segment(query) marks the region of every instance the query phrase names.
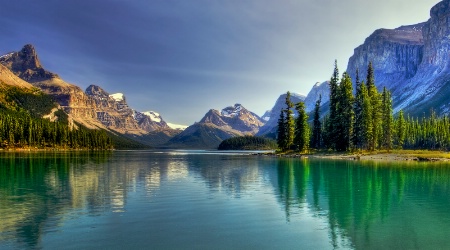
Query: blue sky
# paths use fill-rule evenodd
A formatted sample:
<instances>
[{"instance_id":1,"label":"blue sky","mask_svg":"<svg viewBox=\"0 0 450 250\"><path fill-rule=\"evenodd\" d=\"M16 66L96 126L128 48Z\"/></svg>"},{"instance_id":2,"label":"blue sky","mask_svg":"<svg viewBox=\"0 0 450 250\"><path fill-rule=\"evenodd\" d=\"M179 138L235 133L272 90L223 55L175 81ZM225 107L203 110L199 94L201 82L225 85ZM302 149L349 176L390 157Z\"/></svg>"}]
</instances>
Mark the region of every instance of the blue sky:
<instances>
[{"instance_id":1,"label":"blue sky","mask_svg":"<svg viewBox=\"0 0 450 250\"><path fill-rule=\"evenodd\" d=\"M2 0L0 11L0 54L20 50L27 42L34 45L45 68L60 75L63 79L84 89L91 84L99 85L110 93L120 92L124 93L130 106L140 111L154 110L160 113L166 121L188 125L200 120L210 108L220 109L238 102L259 115L271 108L279 95L288 91L307 94L314 84L329 79L333 70L333 63L337 58L340 71L344 71L354 48L363 43L365 38L378 28L395 28L402 25L414 24L428 20L430 8L439 0L381 0L377 1L359 0L216 0L42 0Z\"/></svg>"}]
</instances>

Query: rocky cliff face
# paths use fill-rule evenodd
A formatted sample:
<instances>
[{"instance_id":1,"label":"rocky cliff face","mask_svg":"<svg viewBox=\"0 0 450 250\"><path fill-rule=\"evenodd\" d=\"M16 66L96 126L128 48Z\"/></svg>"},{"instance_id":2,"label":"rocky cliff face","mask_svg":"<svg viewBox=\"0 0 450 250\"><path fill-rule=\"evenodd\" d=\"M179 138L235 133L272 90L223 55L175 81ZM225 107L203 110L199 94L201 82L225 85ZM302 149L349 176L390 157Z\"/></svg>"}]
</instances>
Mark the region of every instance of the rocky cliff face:
<instances>
[{"instance_id":1,"label":"rocky cliff face","mask_svg":"<svg viewBox=\"0 0 450 250\"><path fill-rule=\"evenodd\" d=\"M270 116L269 120L265 123L263 127L261 127L257 134L257 135L273 137L276 132L277 124L280 114L281 110L285 108L285 104L286 94L282 94L277 100L275 103L274 107L270 110ZM292 93L291 94L291 100L294 104L299 102L301 101L305 101L306 96L300 94ZM297 114L294 109L294 115L298 115ZM266 117L268 116L267 111L265 115Z\"/></svg>"},{"instance_id":2,"label":"rocky cliff face","mask_svg":"<svg viewBox=\"0 0 450 250\"><path fill-rule=\"evenodd\" d=\"M450 0L444 0L435 5L430 12L430 18L427 22L415 25L405 26L392 30L382 29L376 31L365 40L364 44L355 49L354 55L350 58L347 69L350 75L354 77L356 68L360 69L361 80L365 78L368 62L373 61L376 85L380 90L385 86L392 91L394 111L404 110L412 115L416 116L428 113L431 108L435 109L438 114L448 114L450 110L450 105L448 97L450 93L450 71L449 67L450 51Z\"/></svg>"},{"instance_id":3,"label":"rocky cliff face","mask_svg":"<svg viewBox=\"0 0 450 250\"><path fill-rule=\"evenodd\" d=\"M19 52L13 52L6 55L0 57L0 62L7 67L22 79L30 83L38 82L52 79L59 76L43 69L37 55L36 51L32 45L28 44L23 47Z\"/></svg>"},{"instance_id":4,"label":"rocky cliff face","mask_svg":"<svg viewBox=\"0 0 450 250\"><path fill-rule=\"evenodd\" d=\"M85 90L85 94L93 101L93 108L96 115L96 119L102 123L105 127L119 131L123 133L128 133L132 134L139 133L143 133L137 122L134 118L134 111L130 108L128 106L125 99L117 100L110 96L111 95L100 87L95 85L91 85Z\"/></svg>"},{"instance_id":5,"label":"rocky cliff face","mask_svg":"<svg viewBox=\"0 0 450 250\"><path fill-rule=\"evenodd\" d=\"M372 62L375 73L375 81L380 89L385 86L393 92L397 90L404 81L410 79L415 75L422 60L423 54L423 43L422 29L426 23L422 23L417 25L405 26L392 30L386 29L381 29L377 30L365 40L364 44L358 47L354 51L354 55L350 58L348 63L347 72L355 79L356 70L359 69L360 79L365 80L367 73L368 62Z\"/></svg>"}]
</instances>

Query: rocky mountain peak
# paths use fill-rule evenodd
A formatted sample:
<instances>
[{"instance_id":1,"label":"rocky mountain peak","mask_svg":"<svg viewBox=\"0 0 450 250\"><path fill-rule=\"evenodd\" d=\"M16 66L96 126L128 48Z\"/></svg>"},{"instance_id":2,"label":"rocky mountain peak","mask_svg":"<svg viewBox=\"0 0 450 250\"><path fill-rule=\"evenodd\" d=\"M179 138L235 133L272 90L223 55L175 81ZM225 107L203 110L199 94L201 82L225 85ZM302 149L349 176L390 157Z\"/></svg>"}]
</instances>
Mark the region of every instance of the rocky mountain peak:
<instances>
[{"instance_id":1,"label":"rocky mountain peak","mask_svg":"<svg viewBox=\"0 0 450 250\"><path fill-rule=\"evenodd\" d=\"M233 106L225 107L227 108L222 109L221 114L222 116L231 117L239 116L241 114L241 110L243 109L242 105L237 103Z\"/></svg>"},{"instance_id":2,"label":"rocky mountain peak","mask_svg":"<svg viewBox=\"0 0 450 250\"><path fill-rule=\"evenodd\" d=\"M238 103L236 104L225 108L220 111L214 109L210 109L201 120L199 123L206 124L212 124L219 127L225 127L229 129L237 131L240 133L248 133L255 134L264 124L266 122L254 113L249 111L240 104Z\"/></svg>"},{"instance_id":3,"label":"rocky mountain peak","mask_svg":"<svg viewBox=\"0 0 450 250\"><path fill-rule=\"evenodd\" d=\"M228 124L224 121L223 120L221 114L218 110L212 109L210 109L204 116L200 121L200 123L211 123L218 126L225 126Z\"/></svg>"},{"instance_id":4,"label":"rocky mountain peak","mask_svg":"<svg viewBox=\"0 0 450 250\"><path fill-rule=\"evenodd\" d=\"M135 120L139 125L141 128L149 132L167 129L171 129L169 125L165 122L160 114L154 111L149 111L141 112L134 110L133 111L133 116Z\"/></svg>"},{"instance_id":5,"label":"rocky mountain peak","mask_svg":"<svg viewBox=\"0 0 450 250\"><path fill-rule=\"evenodd\" d=\"M33 45L29 44L28 44L24 46L19 53L19 55L22 59L24 64L27 64L27 67L31 69L35 69L42 68L41 64L39 60L35 49Z\"/></svg>"},{"instance_id":6,"label":"rocky mountain peak","mask_svg":"<svg viewBox=\"0 0 450 250\"><path fill-rule=\"evenodd\" d=\"M50 72L43 69L35 49L33 45L27 44L18 52L13 52L1 57L0 58L0 63L8 68L17 75L24 80L28 82L33 83L41 81L49 80L53 78L58 78L58 75Z\"/></svg>"},{"instance_id":7,"label":"rocky mountain peak","mask_svg":"<svg viewBox=\"0 0 450 250\"><path fill-rule=\"evenodd\" d=\"M304 102L306 106L306 111L309 112L313 111L314 108L317 100L321 97L321 106L329 100L329 91L330 93L329 87L329 83L330 82L326 81L321 83L317 82L312 88L304 100Z\"/></svg>"},{"instance_id":8,"label":"rocky mountain peak","mask_svg":"<svg viewBox=\"0 0 450 250\"><path fill-rule=\"evenodd\" d=\"M108 93L100 87L96 85L91 85L86 88L85 93L89 96L95 97L106 98L106 100L109 96L109 93Z\"/></svg>"}]
</instances>

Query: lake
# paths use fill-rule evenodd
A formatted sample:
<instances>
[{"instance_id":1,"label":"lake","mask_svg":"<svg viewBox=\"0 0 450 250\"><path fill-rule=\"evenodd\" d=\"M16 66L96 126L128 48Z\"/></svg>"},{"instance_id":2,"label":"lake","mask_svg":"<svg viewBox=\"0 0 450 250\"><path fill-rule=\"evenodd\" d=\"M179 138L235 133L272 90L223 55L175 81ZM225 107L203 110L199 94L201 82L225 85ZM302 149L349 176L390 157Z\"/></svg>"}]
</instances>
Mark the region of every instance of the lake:
<instances>
[{"instance_id":1,"label":"lake","mask_svg":"<svg viewBox=\"0 0 450 250\"><path fill-rule=\"evenodd\" d=\"M302 159L281 159L238 152L196 151L115 151L111 152L64 152L0 153L0 249L337 249L450 249L450 167L449 163L384 162Z\"/></svg>"}]
</instances>

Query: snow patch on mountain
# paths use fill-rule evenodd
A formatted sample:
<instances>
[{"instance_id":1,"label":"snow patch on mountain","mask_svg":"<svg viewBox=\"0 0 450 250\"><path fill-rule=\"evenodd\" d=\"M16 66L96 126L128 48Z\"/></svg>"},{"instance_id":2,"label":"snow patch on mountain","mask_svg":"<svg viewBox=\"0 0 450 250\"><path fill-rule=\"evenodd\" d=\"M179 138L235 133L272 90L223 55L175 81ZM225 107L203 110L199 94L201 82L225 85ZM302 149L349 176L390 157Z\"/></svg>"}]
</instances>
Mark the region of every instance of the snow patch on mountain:
<instances>
[{"instance_id":1,"label":"snow patch on mountain","mask_svg":"<svg viewBox=\"0 0 450 250\"><path fill-rule=\"evenodd\" d=\"M13 52L3 55L0 56L0 59L6 59L13 55L15 53Z\"/></svg>"},{"instance_id":2,"label":"snow patch on mountain","mask_svg":"<svg viewBox=\"0 0 450 250\"><path fill-rule=\"evenodd\" d=\"M159 113L152 111L145 111L147 112L142 112L142 114L148 117L153 121L158 123L161 122L161 117Z\"/></svg>"},{"instance_id":3,"label":"snow patch on mountain","mask_svg":"<svg viewBox=\"0 0 450 250\"><path fill-rule=\"evenodd\" d=\"M189 126L177 124L169 123L167 123L168 126L173 129L178 130L184 131L188 126L189 128Z\"/></svg>"},{"instance_id":4,"label":"snow patch on mountain","mask_svg":"<svg viewBox=\"0 0 450 250\"><path fill-rule=\"evenodd\" d=\"M223 109L222 108L221 114L222 116L229 117L234 117L239 116L242 109L242 105L240 104L235 104L234 106L230 106Z\"/></svg>"},{"instance_id":5,"label":"snow patch on mountain","mask_svg":"<svg viewBox=\"0 0 450 250\"><path fill-rule=\"evenodd\" d=\"M292 92L290 93L292 97L296 97L296 98L304 100L306 97L306 95L300 93L296 93Z\"/></svg>"},{"instance_id":6,"label":"snow patch on mountain","mask_svg":"<svg viewBox=\"0 0 450 250\"><path fill-rule=\"evenodd\" d=\"M267 110L261 118L262 119L266 121L266 122L270 120L270 118L272 110Z\"/></svg>"},{"instance_id":7,"label":"snow patch on mountain","mask_svg":"<svg viewBox=\"0 0 450 250\"><path fill-rule=\"evenodd\" d=\"M116 102L120 102L124 100L124 94L122 93L117 93L109 95L109 97L113 98Z\"/></svg>"}]
</instances>

